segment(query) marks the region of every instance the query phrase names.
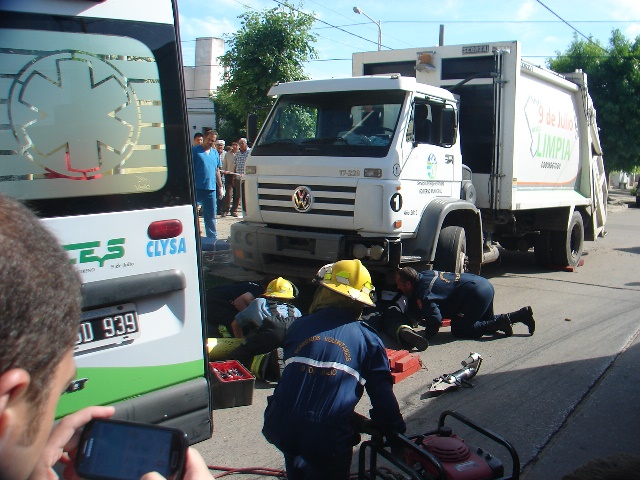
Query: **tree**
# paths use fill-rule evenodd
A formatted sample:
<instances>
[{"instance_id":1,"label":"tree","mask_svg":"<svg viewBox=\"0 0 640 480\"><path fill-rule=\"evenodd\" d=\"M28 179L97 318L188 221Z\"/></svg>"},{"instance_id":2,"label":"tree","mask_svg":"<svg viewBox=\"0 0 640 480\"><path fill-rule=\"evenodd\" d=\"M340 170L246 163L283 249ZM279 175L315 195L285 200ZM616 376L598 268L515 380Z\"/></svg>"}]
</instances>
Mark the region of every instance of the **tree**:
<instances>
[{"instance_id":1,"label":"tree","mask_svg":"<svg viewBox=\"0 0 640 480\"><path fill-rule=\"evenodd\" d=\"M219 138L224 139L229 143L242 137L247 137L246 126L246 114L236 114L231 108L233 96L219 89L216 93L210 96L214 103L216 115L216 125L215 127L219 134Z\"/></svg>"},{"instance_id":2,"label":"tree","mask_svg":"<svg viewBox=\"0 0 640 480\"><path fill-rule=\"evenodd\" d=\"M317 37L309 32L315 20L313 16L302 12L286 2L279 7L258 12L246 12L239 16L242 20L242 28L226 39L229 49L220 59L220 63L225 69L225 81L218 90L215 100L218 111L225 120L241 131L247 114L258 113L259 123L263 121L273 101L267 97L268 91L274 83L307 79L302 63L318 56L312 45Z\"/></svg>"},{"instance_id":3,"label":"tree","mask_svg":"<svg viewBox=\"0 0 640 480\"><path fill-rule=\"evenodd\" d=\"M576 35L565 53L556 52L556 58L548 61L549 67L559 73L570 72L580 68L588 74L589 89L597 112L597 119L607 172L618 171L634 172L640 165L640 144L637 133L640 128L640 106L637 100L640 96L640 35L632 43L616 28L612 33L608 49L596 43L578 39Z\"/></svg>"}]
</instances>

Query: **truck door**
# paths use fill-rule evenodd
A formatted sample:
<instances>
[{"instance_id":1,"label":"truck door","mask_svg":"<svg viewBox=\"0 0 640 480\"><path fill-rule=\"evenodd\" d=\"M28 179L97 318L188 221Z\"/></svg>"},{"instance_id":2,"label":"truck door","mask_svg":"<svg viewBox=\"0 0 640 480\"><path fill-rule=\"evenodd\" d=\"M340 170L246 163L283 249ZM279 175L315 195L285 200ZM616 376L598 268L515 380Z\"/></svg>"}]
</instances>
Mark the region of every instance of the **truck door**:
<instances>
[{"instance_id":1,"label":"truck door","mask_svg":"<svg viewBox=\"0 0 640 480\"><path fill-rule=\"evenodd\" d=\"M490 192L490 208L495 209L499 208L500 190L500 184L502 176L501 155L500 149L502 136L501 127L502 97L502 75L503 51L498 49L494 52L495 62L495 74L493 80L493 104L494 108L493 115L493 151L491 173L491 181L489 186Z\"/></svg>"},{"instance_id":2,"label":"truck door","mask_svg":"<svg viewBox=\"0 0 640 480\"><path fill-rule=\"evenodd\" d=\"M452 122L455 122L453 107L444 103L428 102L417 99L414 108L414 148L410 155L410 159L417 174L418 182L418 194L422 197L450 197L458 195L461 179L455 174L461 170L456 164L461 162L460 155L455 155L451 148L454 138Z\"/></svg>"},{"instance_id":3,"label":"truck door","mask_svg":"<svg viewBox=\"0 0 640 480\"><path fill-rule=\"evenodd\" d=\"M469 76L457 84L445 87L460 96L460 139L463 163L470 168L474 176L474 184L478 192L477 205L483 208L498 209L501 195L510 195L511 174L507 175L509 183L507 190L499 184L505 177L504 165L501 165L502 151L504 141L503 122L514 122L513 118L506 120L502 118L504 107L504 78L503 67L506 52L497 48L492 57L470 58L464 60L465 73Z\"/></svg>"}]
</instances>

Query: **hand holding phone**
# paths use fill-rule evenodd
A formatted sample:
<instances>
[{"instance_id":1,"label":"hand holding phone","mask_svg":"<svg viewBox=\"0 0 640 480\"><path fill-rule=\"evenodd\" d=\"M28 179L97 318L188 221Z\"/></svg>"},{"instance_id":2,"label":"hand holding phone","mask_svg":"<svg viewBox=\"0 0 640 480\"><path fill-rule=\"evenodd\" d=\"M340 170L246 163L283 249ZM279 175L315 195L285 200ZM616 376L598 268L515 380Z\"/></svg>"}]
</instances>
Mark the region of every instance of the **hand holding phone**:
<instances>
[{"instance_id":1,"label":"hand holding phone","mask_svg":"<svg viewBox=\"0 0 640 480\"><path fill-rule=\"evenodd\" d=\"M195 448L189 447L187 451L185 466L183 474L183 480L212 480L212 474L203 458ZM163 477L154 472L144 475L140 480L163 480Z\"/></svg>"},{"instance_id":2,"label":"hand holding phone","mask_svg":"<svg viewBox=\"0 0 640 480\"><path fill-rule=\"evenodd\" d=\"M158 472L168 480L178 480L182 478L188 445L185 433L178 429L148 424L113 420L94 419L84 427L76 458L76 474L83 478L101 480L138 480L144 475L150 472Z\"/></svg>"},{"instance_id":3,"label":"hand holding phone","mask_svg":"<svg viewBox=\"0 0 640 480\"><path fill-rule=\"evenodd\" d=\"M71 459L75 456L82 429L92 418L110 418L116 410L111 406L93 406L84 408L62 418L53 428L37 462L32 473L32 478L57 478L57 470L63 470L63 478L76 478Z\"/></svg>"}]
</instances>

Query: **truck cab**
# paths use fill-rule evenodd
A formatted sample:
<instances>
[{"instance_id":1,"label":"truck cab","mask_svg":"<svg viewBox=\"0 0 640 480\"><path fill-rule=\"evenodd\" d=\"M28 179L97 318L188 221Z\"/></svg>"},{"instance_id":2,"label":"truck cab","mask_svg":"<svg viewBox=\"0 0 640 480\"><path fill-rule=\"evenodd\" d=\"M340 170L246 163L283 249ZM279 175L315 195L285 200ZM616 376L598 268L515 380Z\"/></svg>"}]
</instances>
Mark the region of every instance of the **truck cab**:
<instances>
[{"instance_id":1,"label":"truck cab","mask_svg":"<svg viewBox=\"0 0 640 480\"><path fill-rule=\"evenodd\" d=\"M252 149L243 178L244 219L232 227L232 242L236 263L246 268L298 277L304 269L311 275L322 265L344 258L361 258L373 270L383 270L409 263L429 263L435 259L436 243L420 235L420 228L426 228L430 218L432 224L438 223L438 214L429 215L428 205L437 198L478 226L479 215L472 203L461 198L463 168L457 133L457 97L446 90L420 84L413 78L389 74L342 79L293 82L274 86L269 93L278 98ZM466 261L466 253L459 248L440 259L444 266ZM481 239L476 235L475 261L479 262Z\"/></svg>"}]
</instances>

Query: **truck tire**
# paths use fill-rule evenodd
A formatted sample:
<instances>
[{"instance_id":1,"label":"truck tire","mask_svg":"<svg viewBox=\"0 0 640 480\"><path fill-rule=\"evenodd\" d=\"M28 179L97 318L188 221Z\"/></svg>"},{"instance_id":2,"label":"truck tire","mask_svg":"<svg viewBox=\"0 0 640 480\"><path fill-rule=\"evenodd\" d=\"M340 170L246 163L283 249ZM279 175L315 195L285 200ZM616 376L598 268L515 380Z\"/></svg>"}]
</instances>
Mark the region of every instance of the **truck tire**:
<instances>
[{"instance_id":1,"label":"truck tire","mask_svg":"<svg viewBox=\"0 0 640 480\"><path fill-rule=\"evenodd\" d=\"M444 271L458 273L465 273L467 266L468 258L466 254L466 237L465 230L461 227L453 226L442 228L438 239L436 253L434 261L434 269Z\"/></svg>"},{"instance_id":2,"label":"truck tire","mask_svg":"<svg viewBox=\"0 0 640 480\"><path fill-rule=\"evenodd\" d=\"M551 249L551 231L545 230L541 230L537 237L535 241L534 248L534 253L537 264L543 267L549 267L552 262Z\"/></svg>"},{"instance_id":3,"label":"truck tire","mask_svg":"<svg viewBox=\"0 0 640 480\"><path fill-rule=\"evenodd\" d=\"M584 239L584 228L582 216L578 211L574 211L567 231L556 232L552 232L551 241L551 250L553 263L557 266L562 267L576 267L580 260L583 251Z\"/></svg>"}]
</instances>

